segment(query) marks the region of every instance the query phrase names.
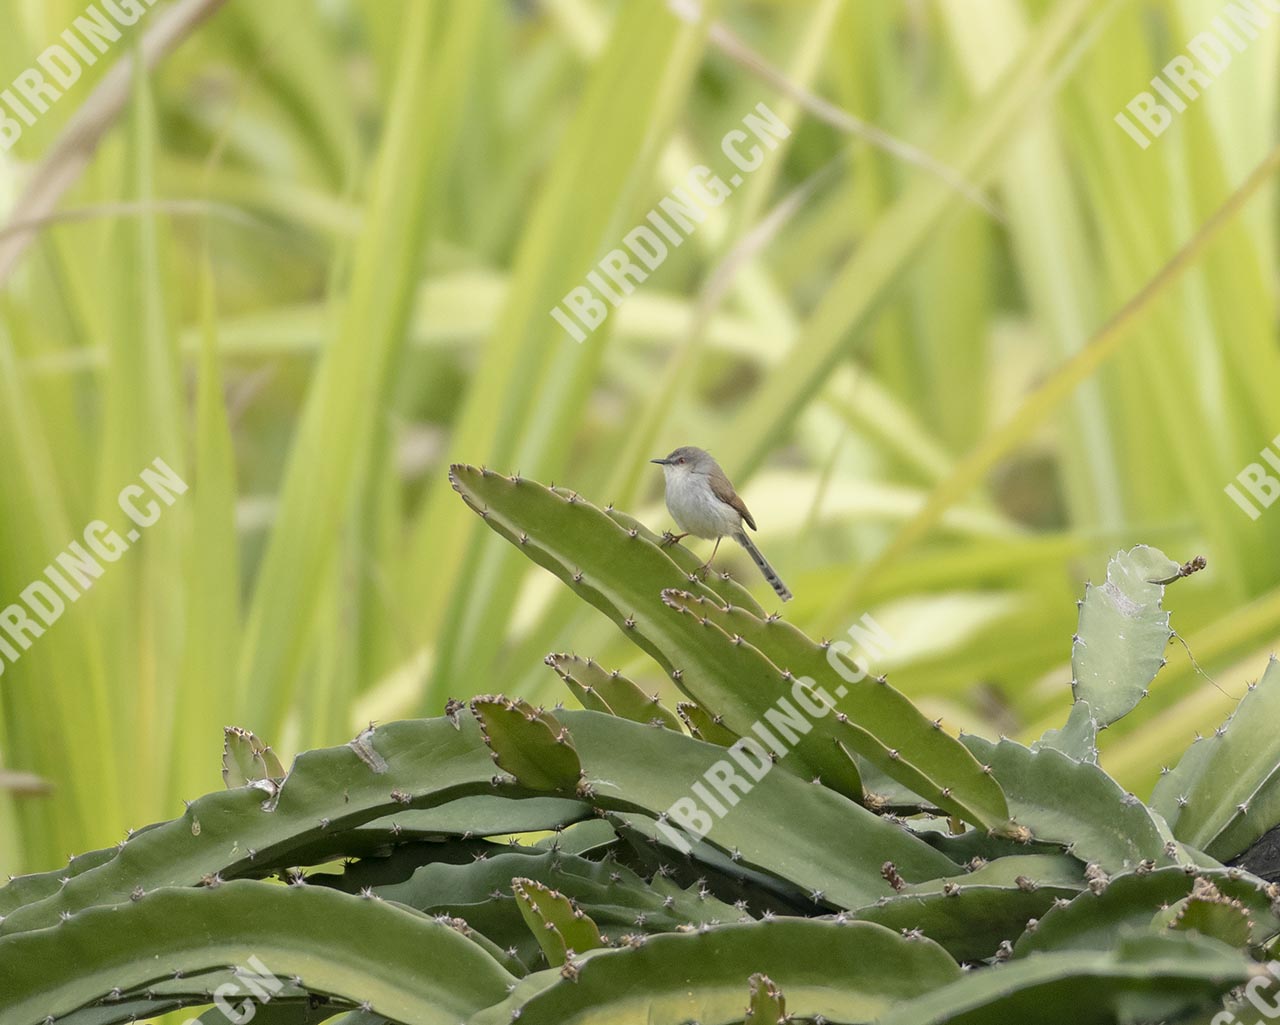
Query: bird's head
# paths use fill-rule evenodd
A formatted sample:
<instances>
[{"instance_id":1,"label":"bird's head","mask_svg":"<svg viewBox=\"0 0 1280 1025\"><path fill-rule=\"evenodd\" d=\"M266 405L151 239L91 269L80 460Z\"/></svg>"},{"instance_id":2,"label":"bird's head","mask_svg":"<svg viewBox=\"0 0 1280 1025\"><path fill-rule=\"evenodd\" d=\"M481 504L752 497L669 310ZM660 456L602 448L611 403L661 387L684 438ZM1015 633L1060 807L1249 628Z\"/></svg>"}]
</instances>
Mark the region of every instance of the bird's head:
<instances>
[{"instance_id":1,"label":"bird's head","mask_svg":"<svg viewBox=\"0 0 1280 1025\"><path fill-rule=\"evenodd\" d=\"M711 456L704 450L691 446L684 446L676 449L664 458L652 459L651 462L662 466L667 481L695 473L705 473L712 462Z\"/></svg>"}]
</instances>

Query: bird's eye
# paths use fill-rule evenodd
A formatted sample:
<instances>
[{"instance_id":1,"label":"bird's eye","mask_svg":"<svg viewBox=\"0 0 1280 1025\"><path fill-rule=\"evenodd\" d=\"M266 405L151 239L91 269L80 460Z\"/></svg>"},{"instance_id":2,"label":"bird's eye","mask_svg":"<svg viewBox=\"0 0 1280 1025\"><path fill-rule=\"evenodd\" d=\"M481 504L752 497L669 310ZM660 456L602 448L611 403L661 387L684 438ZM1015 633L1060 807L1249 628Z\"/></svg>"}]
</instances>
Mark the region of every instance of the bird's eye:
<instances>
[{"instance_id":1,"label":"bird's eye","mask_svg":"<svg viewBox=\"0 0 1280 1025\"><path fill-rule=\"evenodd\" d=\"M684 457L680 457L677 461L678 464L684 464L686 461Z\"/></svg>"}]
</instances>

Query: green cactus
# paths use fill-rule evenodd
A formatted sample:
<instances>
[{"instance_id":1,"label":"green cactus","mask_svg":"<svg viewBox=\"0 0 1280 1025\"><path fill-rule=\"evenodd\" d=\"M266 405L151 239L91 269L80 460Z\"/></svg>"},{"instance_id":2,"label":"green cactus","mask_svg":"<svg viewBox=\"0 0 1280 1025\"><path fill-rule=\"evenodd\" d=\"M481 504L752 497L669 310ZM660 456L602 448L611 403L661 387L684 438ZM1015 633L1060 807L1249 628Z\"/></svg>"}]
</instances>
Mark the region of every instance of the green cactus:
<instances>
[{"instance_id":1,"label":"green cactus","mask_svg":"<svg viewBox=\"0 0 1280 1025\"><path fill-rule=\"evenodd\" d=\"M861 780L852 750L940 807L985 828L1000 828L1008 816L1001 793L960 745L924 718L904 697L884 683L866 679L845 684L821 647L775 617L764 618L706 588L695 591L669 583L674 567L669 553L637 525L625 526L578 496L463 465L451 468L452 484L489 526L553 572L613 620L674 679L677 685L699 705L716 710L729 730L742 736L792 697L794 681L807 677L827 687L836 706L832 715L812 718L812 732L797 741L782 764L804 778L817 778L847 796L862 799ZM659 598L681 615L664 614Z\"/></svg>"},{"instance_id":2,"label":"green cactus","mask_svg":"<svg viewBox=\"0 0 1280 1025\"><path fill-rule=\"evenodd\" d=\"M933 893L903 893L895 897L883 897L873 905L851 912L850 918L860 921L870 921L902 933L917 932L930 939L958 961L978 964L997 956L1003 944L1011 943L1059 900L1069 900L1076 892L1068 887L1042 886L1029 882L1023 886L966 886L962 883L953 883Z\"/></svg>"},{"instance_id":3,"label":"green cactus","mask_svg":"<svg viewBox=\"0 0 1280 1025\"><path fill-rule=\"evenodd\" d=\"M627 532L635 530L642 536L658 542L659 546L678 567L689 583L697 584L699 593L715 593L722 601L750 610L754 615L764 616L766 612L756 599L750 589L734 579L726 572L703 575L700 571L703 567L703 561L683 546L676 544L669 544L667 535L655 535L637 519L609 505L604 510L609 517Z\"/></svg>"},{"instance_id":4,"label":"green cactus","mask_svg":"<svg viewBox=\"0 0 1280 1025\"><path fill-rule=\"evenodd\" d=\"M456 798L517 789L495 782L492 763L474 719L446 719L392 723L362 734L360 752L350 744L300 755L280 788L252 786L211 794L191 803L181 818L134 834L107 862L77 875L44 898L14 909L0 924L0 935L52 925L63 915L97 904L125 902L138 887L148 890L167 885L197 886L206 878L262 877L300 862L297 857L306 845L348 828L414 808L434 807ZM378 756L372 766L369 750Z\"/></svg>"},{"instance_id":5,"label":"green cactus","mask_svg":"<svg viewBox=\"0 0 1280 1025\"><path fill-rule=\"evenodd\" d=\"M98 867L114 858L118 848L105 848L69 858L67 865L61 868L14 878L0 889L0 924L8 914L25 905L31 904L57 893L68 880L90 869Z\"/></svg>"},{"instance_id":6,"label":"green cactus","mask_svg":"<svg viewBox=\"0 0 1280 1025\"><path fill-rule=\"evenodd\" d=\"M1153 926L1182 931L1193 931L1219 940L1231 946L1243 948L1253 943L1254 923L1243 902L1224 896L1210 880L1200 877L1195 880L1191 895L1160 911L1153 919Z\"/></svg>"},{"instance_id":7,"label":"green cactus","mask_svg":"<svg viewBox=\"0 0 1280 1025\"><path fill-rule=\"evenodd\" d=\"M534 846L548 850L578 855L588 855L597 851L602 857L619 844L618 840L606 818L601 817L571 824L562 829L556 829L553 835L541 837Z\"/></svg>"},{"instance_id":8,"label":"green cactus","mask_svg":"<svg viewBox=\"0 0 1280 1025\"><path fill-rule=\"evenodd\" d=\"M1159 669L1165 665L1164 651L1171 635L1169 613L1162 608L1165 581L1178 576L1179 566L1157 549L1142 545L1117 553L1108 563L1106 579L1100 587L1088 583L1079 606L1078 628L1072 643L1072 690L1074 702L1066 724L1060 729L1048 730L1032 749L1053 748L1079 761L1097 761L1096 733L1130 712L1146 694Z\"/></svg>"},{"instance_id":9,"label":"green cactus","mask_svg":"<svg viewBox=\"0 0 1280 1025\"><path fill-rule=\"evenodd\" d=\"M118 1021L132 1022L141 1021L184 1008L183 1001L175 998L166 1000L128 999L123 998L108 1005L87 1006L58 1019L58 1025L112 1025ZM210 1016L206 1019L202 1016L202 1025L206 1020L209 1025L225 1025L226 1015L216 1007L209 1012ZM215 1013L220 1021L211 1016Z\"/></svg>"},{"instance_id":10,"label":"green cactus","mask_svg":"<svg viewBox=\"0 0 1280 1025\"><path fill-rule=\"evenodd\" d=\"M824 788L776 770L767 773L722 817L714 817L705 839L737 863L781 876L805 891L824 891L827 899L842 907L851 907L891 892L879 872L884 861L894 861L906 877L917 881L953 869L955 863L895 824ZM595 801L600 806L624 812L637 811L658 819L677 801L690 795L690 783L702 780L717 766L734 767L722 749L675 733L585 711L559 713L571 732ZM653 771L655 764L663 767L661 774Z\"/></svg>"},{"instance_id":11,"label":"green cactus","mask_svg":"<svg viewBox=\"0 0 1280 1025\"><path fill-rule=\"evenodd\" d=\"M475 848L464 862L435 861L419 865L407 880L373 881L355 865L339 876L312 875L308 881L359 893L370 890L378 896L431 914L463 919L506 949L513 948L526 970L543 966L536 932L532 934L517 907L514 890L516 880L523 879L560 892L613 938L628 932L663 932L686 926L736 920L743 914L728 904L665 881L651 883L617 859L607 857L598 862L560 852L529 848Z\"/></svg>"},{"instance_id":12,"label":"green cactus","mask_svg":"<svg viewBox=\"0 0 1280 1025\"><path fill-rule=\"evenodd\" d=\"M585 707L644 723L657 722L669 729L681 731L681 718L662 704L657 694L645 694L641 688L616 670L609 672L591 658L582 659L575 655L551 654L544 661L556 672Z\"/></svg>"},{"instance_id":13,"label":"green cactus","mask_svg":"<svg viewBox=\"0 0 1280 1025\"><path fill-rule=\"evenodd\" d=\"M183 1003L204 1003L207 999L200 972L249 964L254 957L276 978L300 978L308 990L348 1000L353 1006L367 1001L376 1012L413 1025L450 1025L505 997L507 987L515 982L483 949L449 926L399 905L310 886L282 887L248 880L200 887L164 887L119 904L82 910L51 927L0 938L0 991L4 996L0 1024L15 1025L61 1015L118 993L144 995L148 986L180 974L189 981ZM420 972L425 958L441 966L438 972Z\"/></svg>"},{"instance_id":14,"label":"green cactus","mask_svg":"<svg viewBox=\"0 0 1280 1025\"><path fill-rule=\"evenodd\" d=\"M526 923L535 936L552 967L560 967L580 954L605 947L606 943L596 923L571 900L559 892L528 878L514 878L511 885L516 904Z\"/></svg>"},{"instance_id":15,"label":"green cactus","mask_svg":"<svg viewBox=\"0 0 1280 1025\"><path fill-rule=\"evenodd\" d=\"M771 673L815 679L833 694L834 711L814 724L839 752L854 751L883 773L917 793L932 804L977 825L992 828L1003 827L1009 811L1000 788L957 741L921 714L907 698L891 687L883 677L870 678L831 646L813 642L795 627L776 617L760 618L741 608L720 606L715 600L678 591L665 591L663 601L678 611L696 618L719 646L754 652L765 659ZM861 673L862 679L842 678L833 667L838 661L853 678ZM845 772L842 759L837 768Z\"/></svg>"},{"instance_id":16,"label":"green cactus","mask_svg":"<svg viewBox=\"0 0 1280 1025\"><path fill-rule=\"evenodd\" d=\"M251 733L227 731L226 790L193 800L180 818L140 829L121 844L0 887L0 1025L109 1025L207 1005L221 986L268 1025L538 1025L731 1025L782 1021L968 1023L1186 1020L1261 973L1280 936L1280 887L1214 859L1234 857L1280 818L1275 722L1280 682L1274 663L1216 736L1197 742L1156 787L1150 807L1122 789L1097 761L1095 731L1134 708L1159 667L1169 625L1159 600L1172 563L1141 547L1112 559L1107 584L1086 592L1073 656L1076 700L1064 726L1031 745L946 734L889 685L853 666L841 645L820 645L764 610L727 575L695 578L696 559L617 510L599 510L571 492L457 466L453 484L489 524L615 622L690 697L672 712L654 696L593 660L558 654L546 659L585 710L537 708L506 695L451 702L441 718L371 727L345 746L300 754L287 773ZM813 696L831 694L772 756L757 727L781 699ZM257 964L272 974L271 992L253 991ZM213 1007L200 1021L225 1023Z\"/></svg>"},{"instance_id":17,"label":"green cactus","mask_svg":"<svg viewBox=\"0 0 1280 1025\"><path fill-rule=\"evenodd\" d=\"M1024 933L1014 946L1015 958L1046 951L1106 949L1123 935L1150 928L1156 915L1190 898L1202 881L1211 883L1227 899L1239 902L1252 921L1251 945L1261 950L1266 941L1280 931L1273 894L1280 894L1274 887L1238 869L1201 868L1190 874L1178 867L1124 873L1109 879L1094 875L1090 887L1077 898L1053 908L1039 919L1035 930Z\"/></svg>"},{"instance_id":18,"label":"green cactus","mask_svg":"<svg viewBox=\"0 0 1280 1025\"><path fill-rule=\"evenodd\" d=\"M688 853L675 846L657 821L645 815L610 813L607 820L624 843L618 855L637 871L651 879L669 879L679 887L696 889L703 900L711 898L741 909L737 916L744 914L808 914L828 903L825 891L806 890L790 881L744 864L739 852L725 852L707 842L687 838ZM730 920L736 916L721 916L716 921Z\"/></svg>"},{"instance_id":19,"label":"green cactus","mask_svg":"<svg viewBox=\"0 0 1280 1025\"><path fill-rule=\"evenodd\" d=\"M946 984L959 977L960 969L942 949L923 937L906 937L874 924L781 918L770 922L738 923L632 940L618 949L600 950L577 960L570 969L537 973L521 981L507 1000L474 1017L468 1025L586 1025L591 1021L635 1025L689 1022L742 1022L750 975L765 974L785 991L787 1012L802 1020L821 1016L832 1022L864 1022L874 1019L914 993ZM742 975L743 965L754 969Z\"/></svg>"},{"instance_id":20,"label":"green cactus","mask_svg":"<svg viewBox=\"0 0 1280 1025\"><path fill-rule=\"evenodd\" d=\"M572 493L552 490L534 482L456 465L451 470L451 482L470 506L482 514L486 523L540 565L549 569L608 617L643 650L647 652L689 697L703 706L714 709L731 731L741 733L763 718L779 698L786 699L791 688L781 674L743 648L727 661L721 646L708 643L707 633L686 617L674 616L661 604L660 593L674 587L697 587L712 595L711 587L726 583L712 576L709 586L698 583L676 565L673 547L661 548L661 538L636 525L629 526ZM821 777L855 799L862 796L851 761L831 744L799 744L783 762L786 768L804 778ZM752 687L741 686L743 672L751 672L759 681Z\"/></svg>"},{"instance_id":21,"label":"green cactus","mask_svg":"<svg viewBox=\"0 0 1280 1025\"><path fill-rule=\"evenodd\" d=\"M968 865L965 873L942 877L904 886L901 892L905 894L923 894L939 892L955 886L997 886L1014 887L1026 890L1048 888L1077 892L1085 888L1086 883L1081 864L1076 858L1061 854L1024 854L1007 856L990 860L976 859Z\"/></svg>"},{"instance_id":22,"label":"green cactus","mask_svg":"<svg viewBox=\"0 0 1280 1025\"><path fill-rule=\"evenodd\" d=\"M1097 762L1098 754L1096 739L1099 724L1088 701L1078 698L1073 704L1067 720L1062 728L1047 730L1041 738L1030 746L1034 752L1046 748L1056 750L1078 761Z\"/></svg>"},{"instance_id":23,"label":"green cactus","mask_svg":"<svg viewBox=\"0 0 1280 1025\"><path fill-rule=\"evenodd\" d=\"M1192 744L1175 770L1162 779L1158 789L1176 837L1225 861L1240 854L1280 820L1280 736L1274 726L1280 716L1280 663L1273 655L1261 679L1248 687L1234 714L1211 736Z\"/></svg>"},{"instance_id":24,"label":"green cactus","mask_svg":"<svg viewBox=\"0 0 1280 1025\"><path fill-rule=\"evenodd\" d=\"M479 722L484 742L491 750L493 762L531 790L575 793L582 777L582 768L570 734L553 715L519 700L500 697L476 697L469 706Z\"/></svg>"},{"instance_id":25,"label":"green cactus","mask_svg":"<svg viewBox=\"0 0 1280 1025\"><path fill-rule=\"evenodd\" d=\"M1163 816L1170 827L1176 830L1178 821L1191 789L1200 779L1207 764L1215 755L1215 747L1198 734L1174 767L1163 766L1152 792L1150 806Z\"/></svg>"},{"instance_id":26,"label":"green cactus","mask_svg":"<svg viewBox=\"0 0 1280 1025\"><path fill-rule=\"evenodd\" d=\"M1108 564L1105 582L1099 586L1088 584L1080 608L1079 623L1072 647L1072 687L1075 700L1088 702L1093 718L1104 727L1130 712L1142 698L1165 661L1163 654L1170 636L1169 615L1160 605L1165 588L1156 582L1176 575L1179 566L1158 550L1141 545L1115 555Z\"/></svg>"},{"instance_id":27,"label":"green cactus","mask_svg":"<svg viewBox=\"0 0 1280 1025\"><path fill-rule=\"evenodd\" d=\"M224 731L224 746L222 776L227 788L236 788L261 780L280 780L286 774L273 750L251 732L238 727L226 727Z\"/></svg>"},{"instance_id":28,"label":"green cactus","mask_svg":"<svg viewBox=\"0 0 1280 1025\"><path fill-rule=\"evenodd\" d=\"M749 977L749 1001L743 1025L774 1025L788 1020L785 997L782 992L770 978L762 973L756 973Z\"/></svg>"},{"instance_id":29,"label":"green cactus","mask_svg":"<svg viewBox=\"0 0 1280 1025\"><path fill-rule=\"evenodd\" d=\"M1006 738L996 743L974 736L964 736L964 743L991 771L1008 796L1013 819L1037 838L1061 843L1077 857L1114 873L1147 861L1160 866L1188 862L1162 818L1125 791L1097 765L1076 760L1050 747L1035 752Z\"/></svg>"},{"instance_id":30,"label":"green cactus","mask_svg":"<svg viewBox=\"0 0 1280 1025\"><path fill-rule=\"evenodd\" d=\"M677 712L689 733L697 739L725 747L731 747L740 737L723 725L722 717L714 715L694 702L678 702Z\"/></svg>"},{"instance_id":31,"label":"green cactus","mask_svg":"<svg viewBox=\"0 0 1280 1025\"><path fill-rule=\"evenodd\" d=\"M1030 923L1047 913L1059 901L1071 901L1085 886L1080 863L1054 855L1028 855L999 859L963 875L944 877L913 885L904 885L897 894L855 911L852 917L903 931L916 930L942 946L959 962L976 962L995 957L1003 945L1022 935Z\"/></svg>"},{"instance_id":32,"label":"green cactus","mask_svg":"<svg viewBox=\"0 0 1280 1025\"><path fill-rule=\"evenodd\" d=\"M975 972L894 1009L893 1025L941 1025L953 1022L995 1023L1033 1021L1040 1025L1076 1025L1080 1022L1163 1021L1197 1010L1211 1008L1226 993L1264 971L1261 967L1219 943L1190 935L1154 935L1121 939L1112 950L1045 953Z\"/></svg>"}]
</instances>

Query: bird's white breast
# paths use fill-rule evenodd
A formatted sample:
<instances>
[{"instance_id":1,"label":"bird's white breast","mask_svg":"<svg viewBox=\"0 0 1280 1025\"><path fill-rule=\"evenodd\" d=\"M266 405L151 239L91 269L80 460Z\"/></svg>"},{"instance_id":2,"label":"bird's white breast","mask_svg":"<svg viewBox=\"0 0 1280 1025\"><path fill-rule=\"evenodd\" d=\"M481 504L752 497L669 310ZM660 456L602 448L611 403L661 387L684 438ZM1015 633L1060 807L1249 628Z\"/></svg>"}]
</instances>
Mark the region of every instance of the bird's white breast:
<instances>
[{"instance_id":1,"label":"bird's white breast","mask_svg":"<svg viewBox=\"0 0 1280 1025\"><path fill-rule=\"evenodd\" d=\"M733 507L715 497L705 476L676 470L667 473L666 488L666 504L673 518L681 530L711 541L732 533L740 527L741 517Z\"/></svg>"}]
</instances>

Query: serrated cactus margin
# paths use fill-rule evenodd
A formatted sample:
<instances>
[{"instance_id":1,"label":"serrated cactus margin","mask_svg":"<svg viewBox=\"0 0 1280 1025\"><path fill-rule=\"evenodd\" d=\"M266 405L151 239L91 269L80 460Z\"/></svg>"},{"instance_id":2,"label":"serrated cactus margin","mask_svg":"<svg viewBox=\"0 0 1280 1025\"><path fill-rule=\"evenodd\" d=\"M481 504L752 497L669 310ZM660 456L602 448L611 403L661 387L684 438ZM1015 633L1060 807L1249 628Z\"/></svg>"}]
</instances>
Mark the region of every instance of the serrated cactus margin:
<instances>
[{"instance_id":1,"label":"serrated cactus margin","mask_svg":"<svg viewBox=\"0 0 1280 1025\"><path fill-rule=\"evenodd\" d=\"M1103 728L1130 712L1141 700L1166 661L1163 654L1171 634L1169 613L1161 607L1165 586L1155 582L1176 573L1179 565L1158 550L1141 544L1110 558L1105 581L1100 585L1088 584L1080 607L1078 627L1072 643L1072 691L1075 701L1088 701L1092 717Z\"/></svg>"}]
</instances>

